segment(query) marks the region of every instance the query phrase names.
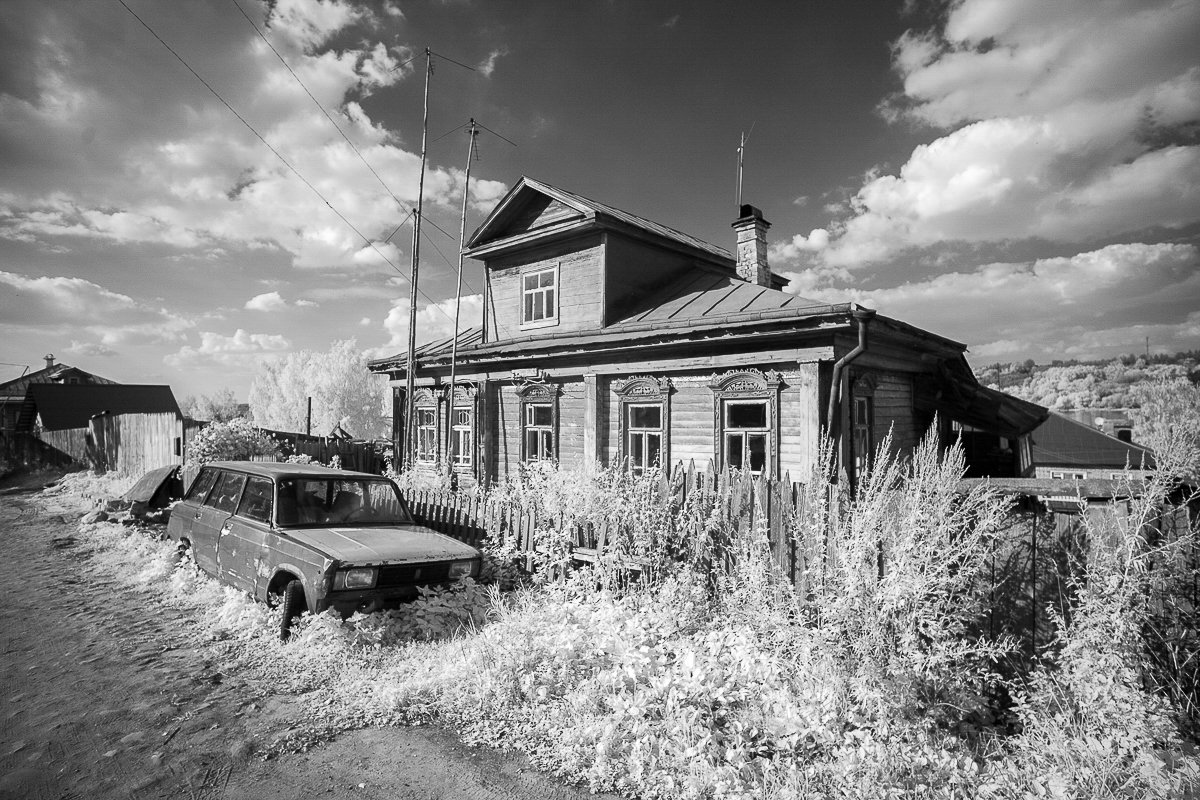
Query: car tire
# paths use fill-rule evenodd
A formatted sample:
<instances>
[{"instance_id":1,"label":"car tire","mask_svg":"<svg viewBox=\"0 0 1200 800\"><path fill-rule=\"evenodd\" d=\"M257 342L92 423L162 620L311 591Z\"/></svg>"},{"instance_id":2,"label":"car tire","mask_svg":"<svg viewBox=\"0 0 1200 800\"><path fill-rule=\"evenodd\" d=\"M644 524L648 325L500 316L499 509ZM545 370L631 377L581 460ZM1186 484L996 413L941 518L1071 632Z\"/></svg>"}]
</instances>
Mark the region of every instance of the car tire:
<instances>
[{"instance_id":1,"label":"car tire","mask_svg":"<svg viewBox=\"0 0 1200 800\"><path fill-rule=\"evenodd\" d=\"M286 586L283 593L282 606L282 617L280 625L280 641L286 641L290 635L292 623L306 608L303 585L300 580L292 580Z\"/></svg>"}]
</instances>

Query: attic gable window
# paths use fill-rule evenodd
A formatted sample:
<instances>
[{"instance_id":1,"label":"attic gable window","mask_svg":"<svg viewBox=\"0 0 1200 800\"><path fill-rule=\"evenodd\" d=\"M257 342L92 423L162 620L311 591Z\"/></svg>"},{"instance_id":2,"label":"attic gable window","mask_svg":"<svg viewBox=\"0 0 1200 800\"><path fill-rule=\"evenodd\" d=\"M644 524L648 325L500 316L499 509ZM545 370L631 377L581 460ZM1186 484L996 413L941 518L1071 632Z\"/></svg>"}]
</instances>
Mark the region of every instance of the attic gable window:
<instances>
[{"instance_id":1,"label":"attic gable window","mask_svg":"<svg viewBox=\"0 0 1200 800\"><path fill-rule=\"evenodd\" d=\"M522 312L521 323L522 327L539 327L557 324L558 318L558 265L529 272L522 274Z\"/></svg>"}]
</instances>

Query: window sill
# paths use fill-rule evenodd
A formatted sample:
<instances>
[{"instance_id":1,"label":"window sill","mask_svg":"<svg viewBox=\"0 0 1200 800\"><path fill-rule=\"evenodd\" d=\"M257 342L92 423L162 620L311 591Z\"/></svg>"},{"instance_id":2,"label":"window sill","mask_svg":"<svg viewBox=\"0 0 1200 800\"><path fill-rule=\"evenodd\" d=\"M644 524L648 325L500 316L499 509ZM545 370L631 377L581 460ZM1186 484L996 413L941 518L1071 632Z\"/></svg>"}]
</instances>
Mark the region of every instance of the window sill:
<instances>
[{"instance_id":1,"label":"window sill","mask_svg":"<svg viewBox=\"0 0 1200 800\"><path fill-rule=\"evenodd\" d=\"M524 322L520 323L519 329L523 331L527 330L545 328L557 326L559 323L559 319L555 317L552 318L528 322Z\"/></svg>"}]
</instances>

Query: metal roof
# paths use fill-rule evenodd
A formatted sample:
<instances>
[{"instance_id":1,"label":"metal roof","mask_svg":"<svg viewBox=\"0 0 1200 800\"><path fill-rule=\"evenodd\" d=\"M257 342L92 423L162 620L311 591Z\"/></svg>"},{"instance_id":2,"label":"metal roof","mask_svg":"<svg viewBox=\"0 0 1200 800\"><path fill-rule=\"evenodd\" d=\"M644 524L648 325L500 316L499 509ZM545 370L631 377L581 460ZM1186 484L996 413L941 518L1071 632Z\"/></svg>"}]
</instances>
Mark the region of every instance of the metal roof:
<instances>
[{"instance_id":1,"label":"metal roof","mask_svg":"<svg viewBox=\"0 0 1200 800\"><path fill-rule=\"evenodd\" d=\"M170 387L165 385L93 384L69 384L35 383L28 387L18 428L25 429L31 427L33 415L40 415L42 427L47 430L62 430L88 427L90 417L102 413L109 413L115 415L133 413L171 413L179 415L180 411Z\"/></svg>"},{"instance_id":2,"label":"metal roof","mask_svg":"<svg viewBox=\"0 0 1200 800\"><path fill-rule=\"evenodd\" d=\"M614 329L647 323L651 324L710 321L718 317L728 321L762 319L767 316L795 316L831 308L829 304L816 301L744 281L734 276L704 271L697 271L649 296L625 318L607 327Z\"/></svg>"},{"instance_id":3,"label":"metal roof","mask_svg":"<svg viewBox=\"0 0 1200 800\"><path fill-rule=\"evenodd\" d=\"M1129 442L1124 442L1103 432L1059 414L1051 412L1045 421L1031 433L1031 456L1034 466L1067 466L1099 468L1122 469L1127 465L1134 469L1153 468L1153 454L1149 448Z\"/></svg>"}]
</instances>

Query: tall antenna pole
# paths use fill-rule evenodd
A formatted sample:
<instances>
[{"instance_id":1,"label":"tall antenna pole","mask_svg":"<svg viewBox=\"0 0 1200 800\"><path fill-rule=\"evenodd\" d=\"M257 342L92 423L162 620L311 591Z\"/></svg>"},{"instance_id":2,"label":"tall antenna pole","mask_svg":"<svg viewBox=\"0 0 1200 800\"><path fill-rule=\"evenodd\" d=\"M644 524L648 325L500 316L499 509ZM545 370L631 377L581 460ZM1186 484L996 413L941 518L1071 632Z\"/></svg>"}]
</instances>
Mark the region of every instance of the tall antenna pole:
<instances>
[{"instance_id":1,"label":"tall antenna pole","mask_svg":"<svg viewBox=\"0 0 1200 800\"><path fill-rule=\"evenodd\" d=\"M743 163L744 151L747 137L743 130L737 152L737 165L736 198L736 205L739 210L743 202L742 201Z\"/></svg>"},{"instance_id":2,"label":"tall antenna pole","mask_svg":"<svg viewBox=\"0 0 1200 800\"><path fill-rule=\"evenodd\" d=\"M454 467L453 431L457 357L463 269L464 262L465 234L469 193L469 181L478 130L475 120L471 117L469 127L470 138L464 184L464 193L460 229L460 242L452 345L446 432L446 450L449 475L453 475Z\"/></svg>"},{"instance_id":3,"label":"tall antenna pole","mask_svg":"<svg viewBox=\"0 0 1200 800\"><path fill-rule=\"evenodd\" d=\"M406 380L404 446L403 461L404 467L411 467L415 461L414 456L415 433L413 427L415 417L414 408L415 378L415 348L420 240L423 202L423 187L426 163L426 146L428 122L429 79L432 72L431 50L427 47L425 51L426 60L424 92L421 161L417 206L414 216L412 256L410 279L410 304Z\"/></svg>"}]
</instances>

